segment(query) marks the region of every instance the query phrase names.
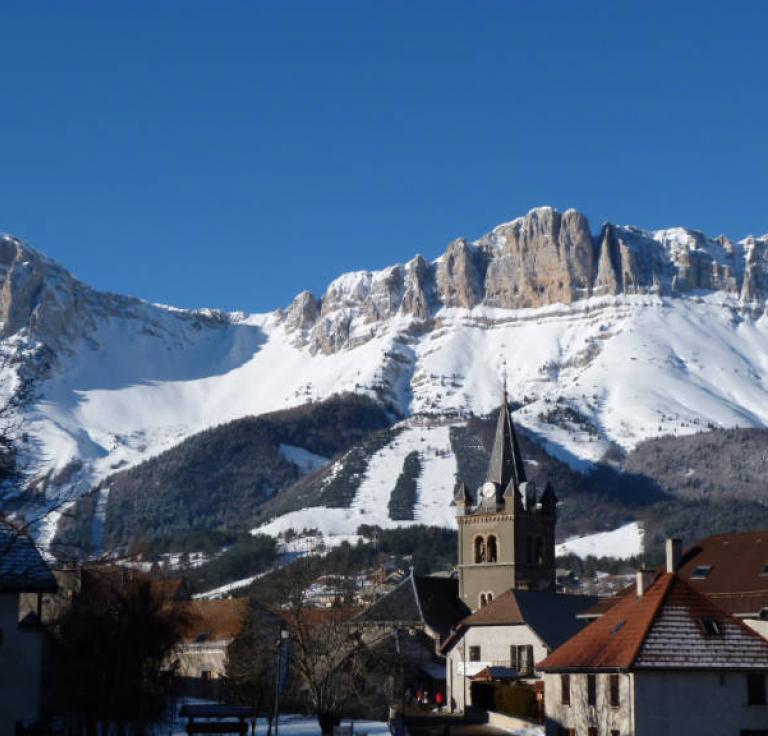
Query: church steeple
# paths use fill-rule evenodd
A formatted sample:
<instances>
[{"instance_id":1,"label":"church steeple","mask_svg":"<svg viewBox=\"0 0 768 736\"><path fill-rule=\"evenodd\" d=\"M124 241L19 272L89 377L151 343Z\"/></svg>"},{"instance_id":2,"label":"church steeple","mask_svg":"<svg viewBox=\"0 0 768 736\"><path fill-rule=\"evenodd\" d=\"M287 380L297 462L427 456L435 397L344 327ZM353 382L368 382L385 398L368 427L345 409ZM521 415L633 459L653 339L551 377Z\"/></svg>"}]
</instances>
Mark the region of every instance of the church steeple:
<instances>
[{"instance_id":1,"label":"church steeple","mask_svg":"<svg viewBox=\"0 0 768 736\"><path fill-rule=\"evenodd\" d=\"M497 423L495 438L487 473L486 482L493 482L503 491L508 491L511 482L514 489L518 489L520 484L526 482L526 475L516 435L509 410L505 376L504 383L502 401Z\"/></svg>"}]
</instances>

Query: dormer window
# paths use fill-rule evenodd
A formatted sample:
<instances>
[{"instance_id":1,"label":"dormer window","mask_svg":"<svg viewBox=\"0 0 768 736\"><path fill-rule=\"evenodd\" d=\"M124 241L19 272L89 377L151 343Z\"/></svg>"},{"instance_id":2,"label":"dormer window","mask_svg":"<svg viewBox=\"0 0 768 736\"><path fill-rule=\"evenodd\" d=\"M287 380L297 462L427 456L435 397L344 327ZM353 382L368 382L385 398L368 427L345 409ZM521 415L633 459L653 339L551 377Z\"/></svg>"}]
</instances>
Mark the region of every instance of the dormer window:
<instances>
[{"instance_id":1,"label":"dormer window","mask_svg":"<svg viewBox=\"0 0 768 736\"><path fill-rule=\"evenodd\" d=\"M710 565L700 565L695 568L691 576L691 580L701 580L705 579L709 576L712 566Z\"/></svg>"},{"instance_id":2,"label":"dormer window","mask_svg":"<svg viewBox=\"0 0 768 736\"><path fill-rule=\"evenodd\" d=\"M761 574L763 576L768 576L768 563L767 563L763 566Z\"/></svg>"},{"instance_id":3,"label":"dormer window","mask_svg":"<svg viewBox=\"0 0 768 736\"><path fill-rule=\"evenodd\" d=\"M706 636L714 637L722 635L723 631L721 623L717 620L713 618L702 618L700 622Z\"/></svg>"}]
</instances>

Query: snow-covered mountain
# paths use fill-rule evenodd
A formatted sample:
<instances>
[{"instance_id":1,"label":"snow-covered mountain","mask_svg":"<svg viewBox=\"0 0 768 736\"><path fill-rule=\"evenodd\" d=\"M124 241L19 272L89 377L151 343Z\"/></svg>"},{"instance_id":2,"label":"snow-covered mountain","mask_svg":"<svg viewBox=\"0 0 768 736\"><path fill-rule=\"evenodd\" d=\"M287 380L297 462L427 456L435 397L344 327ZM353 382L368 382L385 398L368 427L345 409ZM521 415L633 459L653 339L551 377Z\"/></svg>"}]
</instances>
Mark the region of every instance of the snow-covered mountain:
<instances>
[{"instance_id":1,"label":"snow-covered mountain","mask_svg":"<svg viewBox=\"0 0 768 736\"><path fill-rule=\"evenodd\" d=\"M381 271L344 274L320 298L303 291L288 307L264 315L183 310L93 291L50 260L9 235L0 239L0 311L3 391L21 422L17 440L20 455L48 500L85 492L117 469L131 466L203 429L237 417L281 409L349 390L375 396L401 417L436 414L443 418L487 413L498 404L501 374L506 369L511 396L523 405L515 419L543 437L551 453L582 470L613 448L630 449L645 438L718 426L768 426L768 238L716 239L682 228L654 231L607 224L593 234L584 214L540 208L496 228L474 243L456 239L433 263L419 257ZM440 456L441 471L420 487L450 484L455 469ZM432 497L423 497L419 512L428 515ZM435 448L446 440L435 428Z\"/></svg>"}]
</instances>

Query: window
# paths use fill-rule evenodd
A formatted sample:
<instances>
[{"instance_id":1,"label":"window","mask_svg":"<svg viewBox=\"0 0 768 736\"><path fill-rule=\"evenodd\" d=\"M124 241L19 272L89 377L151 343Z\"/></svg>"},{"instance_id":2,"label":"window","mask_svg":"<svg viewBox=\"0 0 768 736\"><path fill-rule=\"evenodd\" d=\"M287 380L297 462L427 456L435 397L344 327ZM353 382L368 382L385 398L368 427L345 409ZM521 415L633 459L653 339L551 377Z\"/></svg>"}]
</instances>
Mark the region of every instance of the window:
<instances>
[{"instance_id":1,"label":"window","mask_svg":"<svg viewBox=\"0 0 768 736\"><path fill-rule=\"evenodd\" d=\"M620 682L618 674L611 674L609 677L609 701L611 707L620 707Z\"/></svg>"},{"instance_id":2,"label":"window","mask_svg":"<svg viewBox=\"0 0 768 736\"><path fill-rule=\"evenodd\" d=\"M768 576L768 563L767 563L763 566L762 570L761 575L766 576Z\"/></svg>"},{"instance_id":3,"label":"window","mask_svg":"<svg viewBox=\"0 0 768 736\"><path fill-rule=\"evenodd\" d=\"M496 562L498 553L497 548L497 540L495 535L489 535L487 542L487 557L489 562Z\"/></svg>"},{"instance_id":4,"label":"window","mask_svg":"<svg viewBox=\"0 0 768 736\"><path fill-rule=\"evenodd\" d=\"M486 546L483 537L479 536L474 539L474 563L481 563L485 562L486 558Z\"/></svg>"},{"instance_id":5,"label":"window","mask_svg":"<svg viewBox=\"0 0 768 736\"><path fill-rule=\"evenodd\" d=\"M212 672L209 670L202 670L200 675L202 680L205 682L209 682L212 678Z\"/></svg>"},{"instance_id":6,"label":"window","mask_svg":"<svg viewBox=\"0 0 768 736\"><path fill-rule=\"evenodd\" d=\"M592 706L596 706L596 693L597 689L596 684L596 675L592 674L587 674L587 689L588 705Z\"/></svg>"},{"instance_id":7,"label":"window","mask_svg":"<svg viewBox=\"0 0 768 736\"><path fill-rule=\"evenodd\" d=\"M747 705L766 705L766 694L765 673L747 673Z\"/></svg>"},{"instance_id":8,"label":"window","mask_svg":"<svg viewBox=\"0 0 768 736\"><path fill-rule=\"evenodd\" d=\"M532 645L522 645L518 647L519 673L523 675L529 675L533 673L533 649Z\"/></svg>"},{"instance_id":9,"label":"window","mask_svg":"<svg viewBox=\"0 0 768 736\"><path fill-rule=\"evenodd\" d=\"M617 633L622 629L625 624L625 620L621 620L612 628L611 633L612 635Z\"/></svg>"},{"instance_id":10,"label":"window","mask_svg":"<svg viewBox=\"0 0 768 736\"><path fill-rule=\"evenodd\" d=\"M493 601L493 594L492 592L488 592L487 595L487 602L489 603Z\"/></svg>"},{"instance_id":11,"label":"window","mask_svg":"<svg viewBox=\"0 0 768 736\"><path fill-rule=\"evenodd\" d=\"M723 630L720 622L712 618L702 618L700 621L701 625L706 636L718 636L722 634Z\"/></svg>"},{"instance_id":12,"label":"window","mask_svg":"<svg viewBox=\"0 0 768 736\"><path fill-rule=\"evenodd\" d=\"M469 646L469 661L474 662L479 662L481 659L481 650L480 646Z\"/></svg>"},{"instance_id":13,"label":"window","mask_svg":"<svg viewBox=\"0 0 768 736\"><path fill-rule=\"evenodd\" d=\"M479 604L480 608L484 608L487 604L487 600L486 595L485 593L481 593L479 597Z\"/></svg>"},{"instance_id":14,"label":"window","mask_svg":"<svg viewBox=\"0 0 768 736\"><path fill-rule=\"evenodd\" d=\"M610 736L620 736L620 731L617 729L611 729L610 734Z\"/></svg>"},{"instance_id":15,"label":"window","mask_svg":"<svg viewBox=\"0 0 768 736\"><path fill-rule=\"evenodd\" d=\"M561 704L564 705L570 706L571 701L570 694L570 675L566 674L561 674Z\"/></svg>"},{"instance_id":16,"label":"window","mask_svg":"<svg viewBox=\"0 0 768 736\"><path fill-rule=\"evenodd\" d=\"M598 736L598 728L593 726L589 726L591 727L588 727L588 736Z\"/></svg>"},{"instance_id":17,"label":"window","mask_svg":"<svg viewBox=\"0 0 768 736\"><path fill-rule=\"evenodd\" d=\"M702 580L707 578L712 568L712 565L700 565L695 568L691 576L691 580Z\"/></svg>"}]
</instances>

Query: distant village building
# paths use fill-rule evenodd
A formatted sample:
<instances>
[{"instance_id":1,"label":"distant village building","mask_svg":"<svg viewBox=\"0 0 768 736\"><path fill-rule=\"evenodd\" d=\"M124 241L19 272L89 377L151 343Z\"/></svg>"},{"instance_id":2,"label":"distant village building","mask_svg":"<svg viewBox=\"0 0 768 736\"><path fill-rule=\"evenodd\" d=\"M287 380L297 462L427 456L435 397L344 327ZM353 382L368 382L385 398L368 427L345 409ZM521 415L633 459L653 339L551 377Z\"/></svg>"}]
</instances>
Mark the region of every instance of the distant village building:
<instances>
[{"instance_id":1,"label":"distant village building","mask_svg":"<svg viewBox=\"0 0 768 736\"><path fill-rule=\"evenodd\" d=\"M650 571L638 571L636 589L623 595L599 618L536 665L545 675L546 736L573 734L616 736L676 736L680 734L737 734L744 736L764 736L768 731L766 676L768 669L768 641L699 592L672 566L660 577Z\"/></svg>"},{"instance_id":2,"label":"distant village building","mask_svg":"<svg viewBox=\"0 0 768 736\"><path fill-rule=\"evenodd\" d=\"M249 614L250 606L248 598L234 598L211 600L200 599L178 604L184 617L182 640L170 657L182 694L199 697L215 698L219 696L221 680L226 673L228 647L245 625Z\"/></svg>"},{"instance_id":3,"label":"distant village building","mask_svg":"<svg viewBox=\"0 0 768 736\"><path fill-rule=\"evenodd\" d=\"M22 726L34 724L41 716L41 691L43 643L44 634L40 621L42 594L56 591L56 582L49 568L28 536L1 522L0 527L0 736L14 736ZM23 593L32 594L38 602L36 611L22 612L19 599Z\"/></svg>"}]
</instances>

